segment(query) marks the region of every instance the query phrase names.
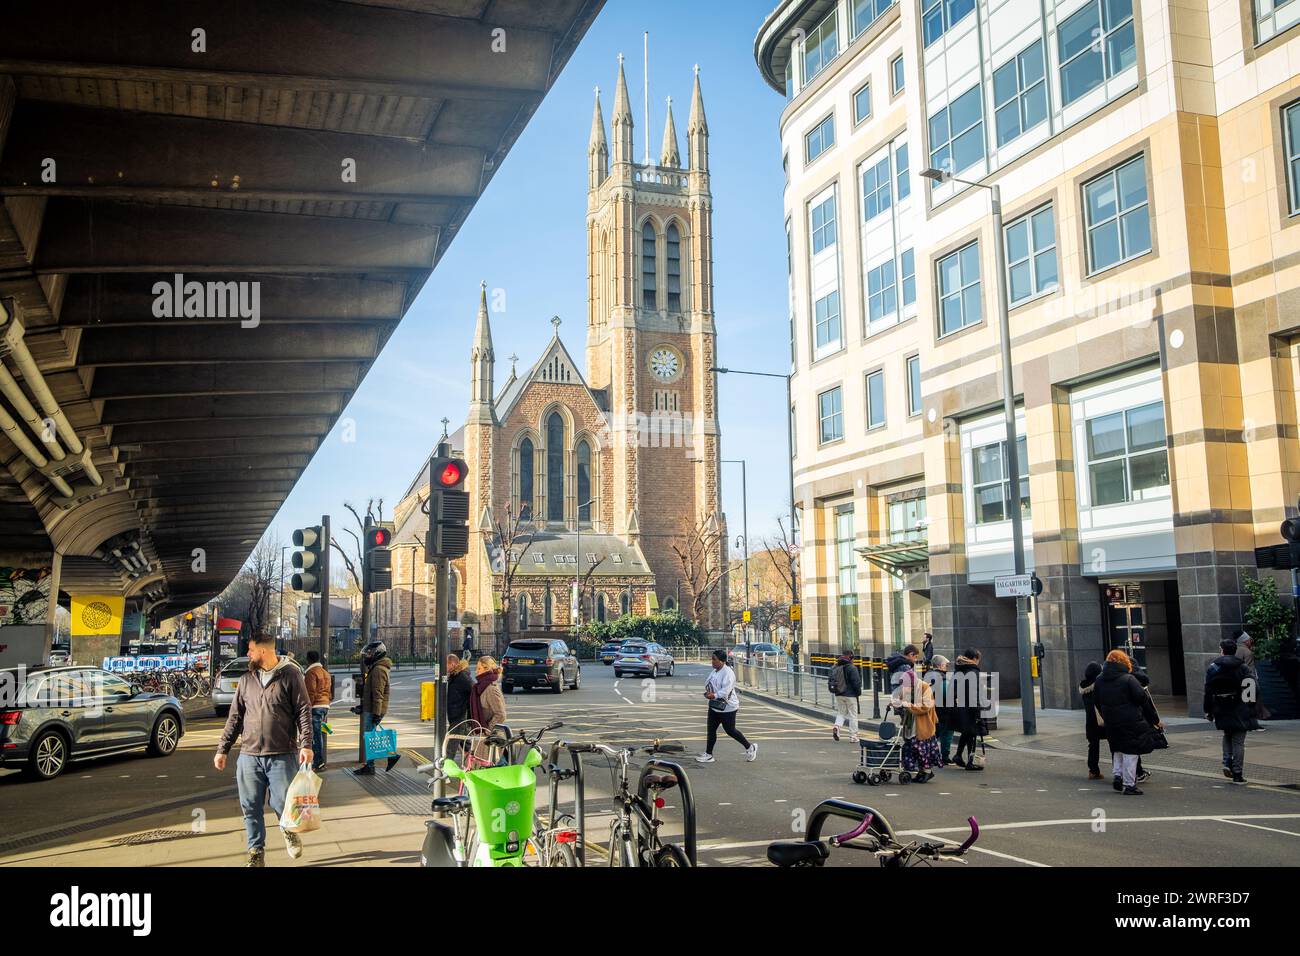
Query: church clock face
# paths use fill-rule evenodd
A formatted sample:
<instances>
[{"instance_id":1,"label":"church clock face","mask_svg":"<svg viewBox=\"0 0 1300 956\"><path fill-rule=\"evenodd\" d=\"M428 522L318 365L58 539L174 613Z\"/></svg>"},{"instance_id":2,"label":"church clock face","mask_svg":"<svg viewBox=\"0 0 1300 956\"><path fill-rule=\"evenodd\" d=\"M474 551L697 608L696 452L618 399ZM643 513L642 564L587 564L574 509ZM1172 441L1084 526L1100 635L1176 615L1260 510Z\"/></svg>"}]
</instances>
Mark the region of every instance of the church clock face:
<instances>
[{"instance_id":1,"label":"church clock face","mask_svg":"<svg viewBox=\"0 0 1300 956\"><path fill-rule=\"evenodd\" d=\"M671 382L677 379L681 374L683 363L681 356L672 347L662 346L653 350L649 356L649 370L657 379L663 382Z\"/></svg>"}]
</instances>

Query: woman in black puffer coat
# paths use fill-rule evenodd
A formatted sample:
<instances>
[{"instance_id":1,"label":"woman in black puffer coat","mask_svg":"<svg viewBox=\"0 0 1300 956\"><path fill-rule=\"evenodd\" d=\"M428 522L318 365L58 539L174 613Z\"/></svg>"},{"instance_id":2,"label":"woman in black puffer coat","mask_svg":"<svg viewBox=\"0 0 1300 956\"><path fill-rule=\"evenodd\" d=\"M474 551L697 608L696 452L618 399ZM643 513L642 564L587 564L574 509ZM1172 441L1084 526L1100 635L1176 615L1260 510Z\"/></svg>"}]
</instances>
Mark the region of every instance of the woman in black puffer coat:
<instances>
[{"instance_id":1,"label":"woman in black puffer coat","mask_svg":"<svg viewBox=\"0 0 1300 956\"><path fill-rule=\"evenodd\" d=\"M1102 670L1101 665L1094 661L1087 664L1084 676L1080 683L1080 694L1085 714L1085 735L1088 743L1087 760L1090 780L1105 779L1100 771L1099 761L1100 743L1106 738L1105 731L1097 722L1095 683Z\"/></svg>"},{"instance_id":2,"label":"woman in black puffer coat","mask_svg":"<svg viewBox=\"0 0 1300 956\"><path fill-rule=\"evenodd\" d=\"M1104 730L1111 748L1115 789L1129 795L1142 795L1136 784L1138 757L1155 749L1153 729L1164 728L1149 695L1132 672L1132 660L1122 651L1114 650L1109 653L1095 684L1094 694Z\"/></svg>"}]
</instances>

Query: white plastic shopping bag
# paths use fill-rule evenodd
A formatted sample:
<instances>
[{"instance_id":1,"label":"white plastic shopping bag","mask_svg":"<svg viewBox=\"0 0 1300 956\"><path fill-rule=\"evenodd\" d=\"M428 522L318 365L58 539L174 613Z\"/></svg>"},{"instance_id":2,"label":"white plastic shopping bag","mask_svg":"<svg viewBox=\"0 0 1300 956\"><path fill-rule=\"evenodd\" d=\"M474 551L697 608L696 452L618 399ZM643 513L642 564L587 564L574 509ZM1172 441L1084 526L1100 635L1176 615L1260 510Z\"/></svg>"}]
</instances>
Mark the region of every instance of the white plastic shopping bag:
<instances>
[{"instance_id":1,"label":"white plastic shopping bag","mask_svg":"<svg viewBox=\"0 0 1300 956\"><path fill-rule=\"evenodd\" d=\"M319 792L322 780L308 764L304 763L288 788L283 812L280 819L280 827L288 832L303 833L318 830L321 825L321 812L319 802Z\"/></svg>"}]
</instances>

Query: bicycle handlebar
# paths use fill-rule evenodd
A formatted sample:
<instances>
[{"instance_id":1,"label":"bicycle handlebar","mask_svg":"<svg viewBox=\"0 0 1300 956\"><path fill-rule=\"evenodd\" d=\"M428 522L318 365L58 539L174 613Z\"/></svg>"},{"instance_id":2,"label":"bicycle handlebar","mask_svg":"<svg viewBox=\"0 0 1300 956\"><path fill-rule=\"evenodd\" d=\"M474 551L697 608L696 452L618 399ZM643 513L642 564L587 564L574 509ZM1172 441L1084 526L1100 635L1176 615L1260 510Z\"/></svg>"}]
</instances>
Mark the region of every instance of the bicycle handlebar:
<instances>
[{"instance_id":1,"label":"bicycle handlebar","mask_svg":"<svg viewBox=\"0 0 1300 956\"><path fill-rule=\"evenodd\" d=\"M831 837L829 841L830 845L835 847L861 836L869 829L874 817L874 813L868 812L858 827L848 833Z\"/></svg>"},{"instance_id":2,"label":"bicycle handlebar","mask_svg":"<svg viewBox=\"0 0 1300 956\"><path fill-rule=\"evenodd\" d=\"M971 831L970 836L958 847L941 849L940 854L946 856L960 856L965 854L969 849L978 839L980 833L977 820L974 816L970 816L967 821Z\"/></svg>"}]
</instances>

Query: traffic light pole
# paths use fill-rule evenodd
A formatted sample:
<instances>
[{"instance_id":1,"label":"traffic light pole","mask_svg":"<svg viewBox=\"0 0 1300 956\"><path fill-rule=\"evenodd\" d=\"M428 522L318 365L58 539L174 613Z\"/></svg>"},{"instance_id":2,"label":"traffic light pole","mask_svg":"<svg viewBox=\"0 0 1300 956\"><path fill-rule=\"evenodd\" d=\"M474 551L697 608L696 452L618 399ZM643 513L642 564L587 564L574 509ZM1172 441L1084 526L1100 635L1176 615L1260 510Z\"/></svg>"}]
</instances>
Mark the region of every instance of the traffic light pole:
<instances>
[{"instance_id":1,"label":"traffic light pole","mask_svg":"<svg viewBox=\"0 0 1300 956\"><path fill-rule=\"evenodd\" d=\"M331 536L329 515L323 515L321 521L323 544L321 551L322 558L320 572L320 624L319 649L324 667L328 671L330 660L329 636L330 580L330 546Z\"/></svg>"}]
</instances>

